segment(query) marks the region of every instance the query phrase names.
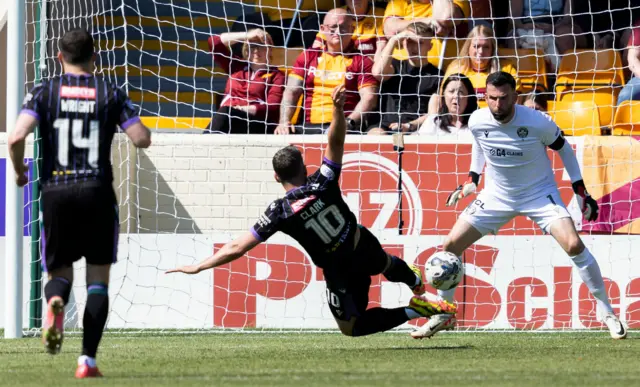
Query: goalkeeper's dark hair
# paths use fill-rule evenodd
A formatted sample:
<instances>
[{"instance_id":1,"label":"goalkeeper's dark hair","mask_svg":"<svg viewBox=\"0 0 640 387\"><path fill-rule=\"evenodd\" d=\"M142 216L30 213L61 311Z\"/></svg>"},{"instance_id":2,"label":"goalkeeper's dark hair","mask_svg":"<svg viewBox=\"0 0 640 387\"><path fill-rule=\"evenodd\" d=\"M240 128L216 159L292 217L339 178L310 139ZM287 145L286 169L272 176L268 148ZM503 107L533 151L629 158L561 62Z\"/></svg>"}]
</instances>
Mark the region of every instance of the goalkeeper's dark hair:
<instances>
[{"instance_id":1,"label":"goalkeeper's dark hair","mask_svg":"<svg viewBox=\"0 0 640 387\"><path fill-rule=\"evenodd\" d=\"M281 182L291 182L300 176L304 170L304 163L302 154L298 148L292 145L279 149L275 154L272 159L273 168Z\"/></svg>"},{"instance_id":2,"label":"goalkeeper's dark hair","mask_svg":"<svg viewBox=\"0 0 640 387\"><path fill-rule=\"evenodd\" d=\"M87 30L80 28L75 28L66 32L60 40L59 43L59 49L65 62L74 65L86 64L86 63L90 62L94 53L94 42L92 36Z\"/></svg>"},{"instance_id":3,"label":"goalkeeper's dark hair","mask_svg":"<svg viewBox=\"0 0 640 387\"><path fill-rule=\"evenodd\" d=\"M514 77L510 74L506 72L502 71L496 71L498 72L491 73L488 77L486 82L487 86L491 85L495 87L501 87L505 85L509 85L514 91L516 88L516 81Z\"/></svg>"}]
</instances>

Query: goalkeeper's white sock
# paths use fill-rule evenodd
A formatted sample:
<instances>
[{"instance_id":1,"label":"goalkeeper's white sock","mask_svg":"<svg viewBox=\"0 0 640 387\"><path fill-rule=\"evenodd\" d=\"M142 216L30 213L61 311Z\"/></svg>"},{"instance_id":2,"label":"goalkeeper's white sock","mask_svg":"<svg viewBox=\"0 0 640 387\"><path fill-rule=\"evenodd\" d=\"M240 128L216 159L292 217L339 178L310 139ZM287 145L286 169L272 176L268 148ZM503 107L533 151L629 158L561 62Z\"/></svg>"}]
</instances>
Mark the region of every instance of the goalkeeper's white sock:
<instances>
[{"instance_id":1,"label":"goalkeeper's white sock","mask_svg":"<svg viewBox=\"0 0 640 387\"><path fill-rule=\"evenodd\" d=\"M604 283L598 263L588 249L585 247L584 251L580 254L571 258L578 269L578 272L581 278L593 295L600 310L606 314L612 314L614 313L608 298Z\"/></svg>"}]
</instances>

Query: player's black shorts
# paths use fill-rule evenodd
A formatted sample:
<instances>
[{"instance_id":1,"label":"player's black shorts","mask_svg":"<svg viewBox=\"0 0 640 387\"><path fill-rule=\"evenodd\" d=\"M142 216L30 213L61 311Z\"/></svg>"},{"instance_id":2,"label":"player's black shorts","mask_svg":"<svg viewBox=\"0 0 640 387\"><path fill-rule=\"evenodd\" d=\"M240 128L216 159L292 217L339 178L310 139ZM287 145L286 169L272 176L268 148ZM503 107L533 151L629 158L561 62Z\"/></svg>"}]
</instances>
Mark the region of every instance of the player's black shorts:
<instances>
[{"instance_id":1,"label":"player's black shorts","mask_svg":"<svg viewBox=\"0 0 640 387\"><path fill-rule=\"evenodd\" d=\"M371 276L381 274L388 265L388 257L378 240L367 228L360 226L360 238L356 249L347 256L338 257L323 270L327 288L327 299L331 312L336 319L348 321L353 317L359 316L367 309L369 288L371 284Z\"/></svg>"},{"instance_id":2,"label":"player's black shorts","mask_svg":"<svg viewBox=\"0 0 640 387\"><path fill-rule=\"evenodd\" d=\"M42 247L43 269L49 271L71 266L76 261L83 257L88 264L101 265L111 264L116 262L119 228L119 220L117 203L115 194L111 185L95 181L91 181L72 184L44 186L42 192L42 200L41 205L43 214Z\"/></svg>"}]
</instances>

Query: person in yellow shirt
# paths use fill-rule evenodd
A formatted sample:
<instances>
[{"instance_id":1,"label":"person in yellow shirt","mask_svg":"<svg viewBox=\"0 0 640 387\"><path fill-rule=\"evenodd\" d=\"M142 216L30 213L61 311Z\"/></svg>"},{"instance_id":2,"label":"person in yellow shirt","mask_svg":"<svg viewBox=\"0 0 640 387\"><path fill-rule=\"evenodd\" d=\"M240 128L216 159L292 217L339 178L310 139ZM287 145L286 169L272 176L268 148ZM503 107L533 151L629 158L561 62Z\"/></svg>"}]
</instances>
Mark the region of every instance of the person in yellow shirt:
<instances>
[{"instance_id":1,"label":"person in yellow shirt","mask_svg":"<svg viewBox=\"0 0 640 387\"><path fill-rule=\"evenodd\" d=\"M374 56L382 50L387 41L384 31L383 24L385 9L368 0L346 0L346 5L340 8L347 10L353 16L355 28L352 39L352 46L349 48L355 50L361 54L367 56L374 60ZM316 14L316 16L309 16L303 25L305 47L320 48L324 46L326 38L323 33L316 28L319 18L321 14Z\"/></svg>"},{"instance_id":2,"label":"person in yellow shirt","mask_svg":"<svg viewBox=\"0 0 640 387\"><path fill-rule=\"evenodd\" d=\"M389 37L394 35L404 30L413 22L423 22L431 25L437 36L444 37L449 36L453 31L453 36L460 37L464 37L467 32L467 20L470 16L470 7L469 0L390 0L387 5L384 16L384 32Z\"/></svg>"},{"instance_id":3,"label":"person in yellow shirt","mask_svg":"<svg viewBox=\"0 0 640 387\"><path fill-rule=\"evenodd\" d=\"M302 0L300 11L294 21L294 18L297 5L297 0L255 0L255 13L251 14L244 14L236 19L231 28L231 32L245 32L257 28L263 29L272 36L275 46L280 47L284 47L286 42L286 47L303 47L303 42L302 25L308 17L316 15L319 12L326 12L334 7L334 0ZM291 26L292 28L291 34L288 42L285 40ZM234 47L234 51L241 50L240 46Z\"/></svg>"},{"instance_id":4,"label":"person in yellow shirt","mask_svg":"<svg viewBox=\"0 0 640 387\"><path fill-rule=\"evenodd\" d=\"M492 29L485 25L478 25L472 29L462 47L457 59L448 66L444 76L445 81L449 75L457 73L462 74L469 78L475 90L475 93L481 107L486 106L484 102L484 98L486 90L486 79L492 72L503 71L509 73L516 79L516 90L521 92L521 84L517 76L517 70L515 65L511 61L499 58L498 53L497 43ZM438 110L438 103L436 98L432 98L429 105L429 114L435 114Z\"/></svg>"},{"instance_id":5,"label":"person in yellow shirt","mask_svg":"<svg viewBox=\"0 0 640 387\"><path fill-rule=\"evenodd\" d=\"M428 56L429 62L443 71L451 60L458 55L458 43L452 39L441 39L447 37L464 38L468 31L468 19L470 15L470 4L468 0L390 0L386 8L384 16L384 33L389 38L402 31L413 22L423 22L432 26L437 38L433 40L431 49ZM407 60L406 50L396 49L393 54L394 59Z\"/></svg>"},{"instance_id":6,"label":"person in yellow shirt","mask_svg":"<svg viewBox=\"0 0 640 387\"><path fill-rule=\"evenodd\" d=\"M379 81L372 75L373 61L357 52L344 52L344 47L350 46L354 29L354 20L345 9L337 8L328 12L321 27L324 34L327 38L326 43L322 49L312 48L305 50L298 56L288 77L280 109L280 122L274 132L276 134L320 134L325 132L331 122L333 109L332 92L339 85L343 84L346 90L344 105L344 111L349 133L360 133L367 128L369 116L375 112L379 97L378 92ZM293 119L297 104L302 95L304 103L304 123L298 127Z\"/></svg>"}]
</instances>

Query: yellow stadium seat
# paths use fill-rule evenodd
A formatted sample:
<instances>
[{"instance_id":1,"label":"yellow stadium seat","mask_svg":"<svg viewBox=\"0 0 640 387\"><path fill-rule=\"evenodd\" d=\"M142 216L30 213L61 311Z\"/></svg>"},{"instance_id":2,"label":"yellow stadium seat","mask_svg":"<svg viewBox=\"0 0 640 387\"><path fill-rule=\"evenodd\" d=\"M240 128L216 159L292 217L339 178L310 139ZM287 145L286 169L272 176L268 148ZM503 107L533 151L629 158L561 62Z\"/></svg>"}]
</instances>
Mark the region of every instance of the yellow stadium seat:
<instances>
[{"instance_id":1,"label":"yellow stadium seat","mask_svg":"<svg viewBox=\"0 0 640 387\"><path fill-rule=\"evenodd\" d=\"M567 136L597 135L601 135L601 126L598 108L594 102L590 101L575 101L573 102L562 101L558 102L550 103L548 112L554 121L563 131Z\"/></svg>"},{"instance_id":2,"label":"yellow stadium seat","mask_svg":"<svg viewBox=\"0 0 640 387\"><path fill-rule=\"evenodd\" d=\"M608 87L596 87L598 88L582 89L569 89L561 93L556 93L556 102L569 102L582 101L594 103L598 108L601 125L609 127L613 121L614 112L620 88Z\"/></svg>"},{"instance_id":3,"label":"yellow stadium seat","mask_svg":"<svg viewBox=\"0 0 640 387\"><path fill-rule=\"evenodd\" d=\"M146 116L141 116L141 120L149 129L164 129L187 130L195 130L193 129L201 130L206 129L209 125L211 118L193 117L168 117Z\"/></svg>"},{"instance_id":4,"label":"yellow stadium seat","mask_svg":"<svg viewBox=\"0 0 640 387\"><path fill-rule=\"evenodd\" d=\"M512 49L500 48L498 54L501 59L509 59L516 65L518 78L520 79L524 93L544 86L544 90L548 90L548 84L546 75L547 71L543 53L537 52L533 49L521 49L523 48Z\"/></svg>"},{"instance_id":5,"label":"yellow stadium seat","mask_svg":"<svg viewBox=\"0 0 640 387\"><path fill-rule=\"evenodd\" d=\"M623 101L617 108L612 131L613 135L636 135L640 134L640 101Z\"/></svg>"},{"instance_id":6,"label":"yellow stadium seat","mask_svg":"<svg viewBox=\"0 0 640 387\"><path fill-rule=\"evenodd\" d=\"M556 93L563 93L569 89L575 90L603 86L619 86L624 85L624 79L622 59L619 52L611 49L597 51L589 50L578 50L564 54L561 60L558 71L558 75L555 89Z\"/></svg>"},{"instance_id":7,"label":"yellow stadium seat","mask_svg":"<svg viewBox=\"0 0 640 387\"><path fill-rule=\"evenodd\" d=\"M453 39L432 39L432 47L429 53L429 62L441 70L445 71L450 63L457 58L460 50L464 42ZM442 47L444 46L444 53L443 52ZM443 53L442 60L440 57Z\"/></svg>"},{"instance_id":8,"label":"yellow stadium seat","mask_svg":"<svg viewBox=\"0 0 640 387\"><path fill-rule=\"evenodd\" d=\"M555 109L555 101L548 101L547 104L547 112L550 116L552 111L553 112Z\"/></svg>"}]
</instances>

